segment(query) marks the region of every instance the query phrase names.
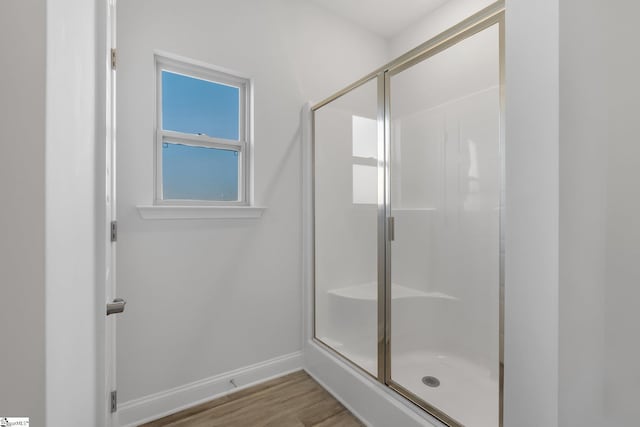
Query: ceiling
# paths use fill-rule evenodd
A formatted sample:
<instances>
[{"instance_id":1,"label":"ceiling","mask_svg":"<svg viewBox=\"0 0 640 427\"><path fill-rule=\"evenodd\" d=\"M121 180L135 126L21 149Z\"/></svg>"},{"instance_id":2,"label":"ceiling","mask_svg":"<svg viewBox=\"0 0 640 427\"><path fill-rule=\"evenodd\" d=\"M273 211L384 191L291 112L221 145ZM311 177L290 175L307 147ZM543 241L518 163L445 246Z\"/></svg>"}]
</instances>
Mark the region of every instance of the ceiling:
<instances>
[{"instance_id":1,"label":"ceiling","mask_svg":"<svg viewBox=\"0 0 640 427\"><path fill-rule=\"evenodd\" d=\"M360 26L385 38L389 38L396 35L408 26L446 2L448 0L310 0L314 3Z\"/></svg>"}]
</instances>

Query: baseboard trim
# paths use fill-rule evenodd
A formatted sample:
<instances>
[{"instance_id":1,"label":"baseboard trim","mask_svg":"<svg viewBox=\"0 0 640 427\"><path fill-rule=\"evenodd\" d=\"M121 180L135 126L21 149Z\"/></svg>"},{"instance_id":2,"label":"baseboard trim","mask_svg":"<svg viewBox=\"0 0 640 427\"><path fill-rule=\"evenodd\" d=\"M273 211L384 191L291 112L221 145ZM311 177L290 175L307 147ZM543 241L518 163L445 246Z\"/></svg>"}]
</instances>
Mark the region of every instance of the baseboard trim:
<instances>
[{"instance_id":1,"label":"baseboard trim","mask_svg":"<svg viewBox=\"0 0 640 427\"><path fill-rule=\"evenodd\" d=\"M122 403L118 408L116 425L123 427L133 427L171 414L208 401L230 394L262 382L302 369L302 352L295 352L252 365L224 373L188 384L133 400ZM237 387L230 383L232 379Z\"/></svg>"}]
</instances>

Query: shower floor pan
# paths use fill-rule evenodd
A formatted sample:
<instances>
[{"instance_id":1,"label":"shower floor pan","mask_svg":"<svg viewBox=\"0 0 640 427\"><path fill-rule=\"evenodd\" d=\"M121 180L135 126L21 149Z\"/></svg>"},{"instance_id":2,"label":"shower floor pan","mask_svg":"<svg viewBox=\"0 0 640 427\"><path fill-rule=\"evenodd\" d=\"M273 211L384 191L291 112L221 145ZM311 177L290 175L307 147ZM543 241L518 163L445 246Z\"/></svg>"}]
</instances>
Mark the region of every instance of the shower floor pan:
<instances>
[{"instance_id":1,"label":"shower floor pan","mask_svg":"<svg viewBox=\"0 0 640 427\"><path fill-rule=\"evenodd\" d=\"M498 379L490 374L489 370L455 355L437 353L428 351L416 351L406 354L392 355L392 368L391 372L393 381L410 391L426 402L439 409L466 426L473 427L497 427L499 422L499 386ZM426 376L434 377L439 380L439 384L436 388L425 385L422 380Z\"/></svg>"},{"instance_id":2,"label":"shower floor pan","mask_svg":"<svg viewBox=\"0 0 640 427\"><path fill-rule=\"evenodd\" d=\"M499 422L499 380L485 368L453 354L439 353L426 350L419 350L404 354L392 354L392 380L433 406L444 412L464 425L470 427L497 427ZM348 351L339 343L329 340L328 344L354 363L369 372L375 373L377 368L376 361ZM425 385L422 380L425 376L435 377L440 383L436 388Z\"/></svg>"}]
</instances>

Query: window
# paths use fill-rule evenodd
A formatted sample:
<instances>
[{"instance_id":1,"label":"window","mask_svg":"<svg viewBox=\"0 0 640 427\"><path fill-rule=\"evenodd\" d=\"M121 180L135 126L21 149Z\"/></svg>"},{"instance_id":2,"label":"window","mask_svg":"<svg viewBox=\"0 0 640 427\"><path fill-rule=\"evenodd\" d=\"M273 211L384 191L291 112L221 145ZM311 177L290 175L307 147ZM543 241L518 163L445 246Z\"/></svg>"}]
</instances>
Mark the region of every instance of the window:
<instances>
[{"instance_id":1,"label":"window","mask_svg":"<svg viewBox=\"0 0 640 427\"><path fill-rule=\"evenodd\" d=\"M181 205L249 205L250 177L250 113L251 85L248 79L199 65L156 55L157 101L156 160L156 204Z\"/></svg>"}]
</instances>

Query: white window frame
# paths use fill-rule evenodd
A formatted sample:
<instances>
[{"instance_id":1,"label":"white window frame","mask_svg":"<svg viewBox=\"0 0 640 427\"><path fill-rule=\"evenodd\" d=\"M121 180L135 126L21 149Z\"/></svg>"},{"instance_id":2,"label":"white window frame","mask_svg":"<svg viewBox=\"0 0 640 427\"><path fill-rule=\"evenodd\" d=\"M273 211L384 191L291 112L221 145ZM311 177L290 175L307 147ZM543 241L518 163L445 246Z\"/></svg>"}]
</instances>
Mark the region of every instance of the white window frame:
<instances>
[{"instance_id":1,"label":"white window frame","mask_svg":"<svg viewBox=\"0 0 640 427\"><path fill-rule=\"evenodd\" d=\"M252 82L250 78L193 60L165 54L154 54L156 78L155 150L155 190L154 205L167 206L252 206ZM239 140L231 140L203 135L193 134L164 130L162 124L162 71L179 74L237 88L239 89ZM164 199L163 192L162 148L164 142L175 143L197 147L222 149L236 151L238 155L238 201L223 201L180 199Z\"/></svg>"}]
</instances>

